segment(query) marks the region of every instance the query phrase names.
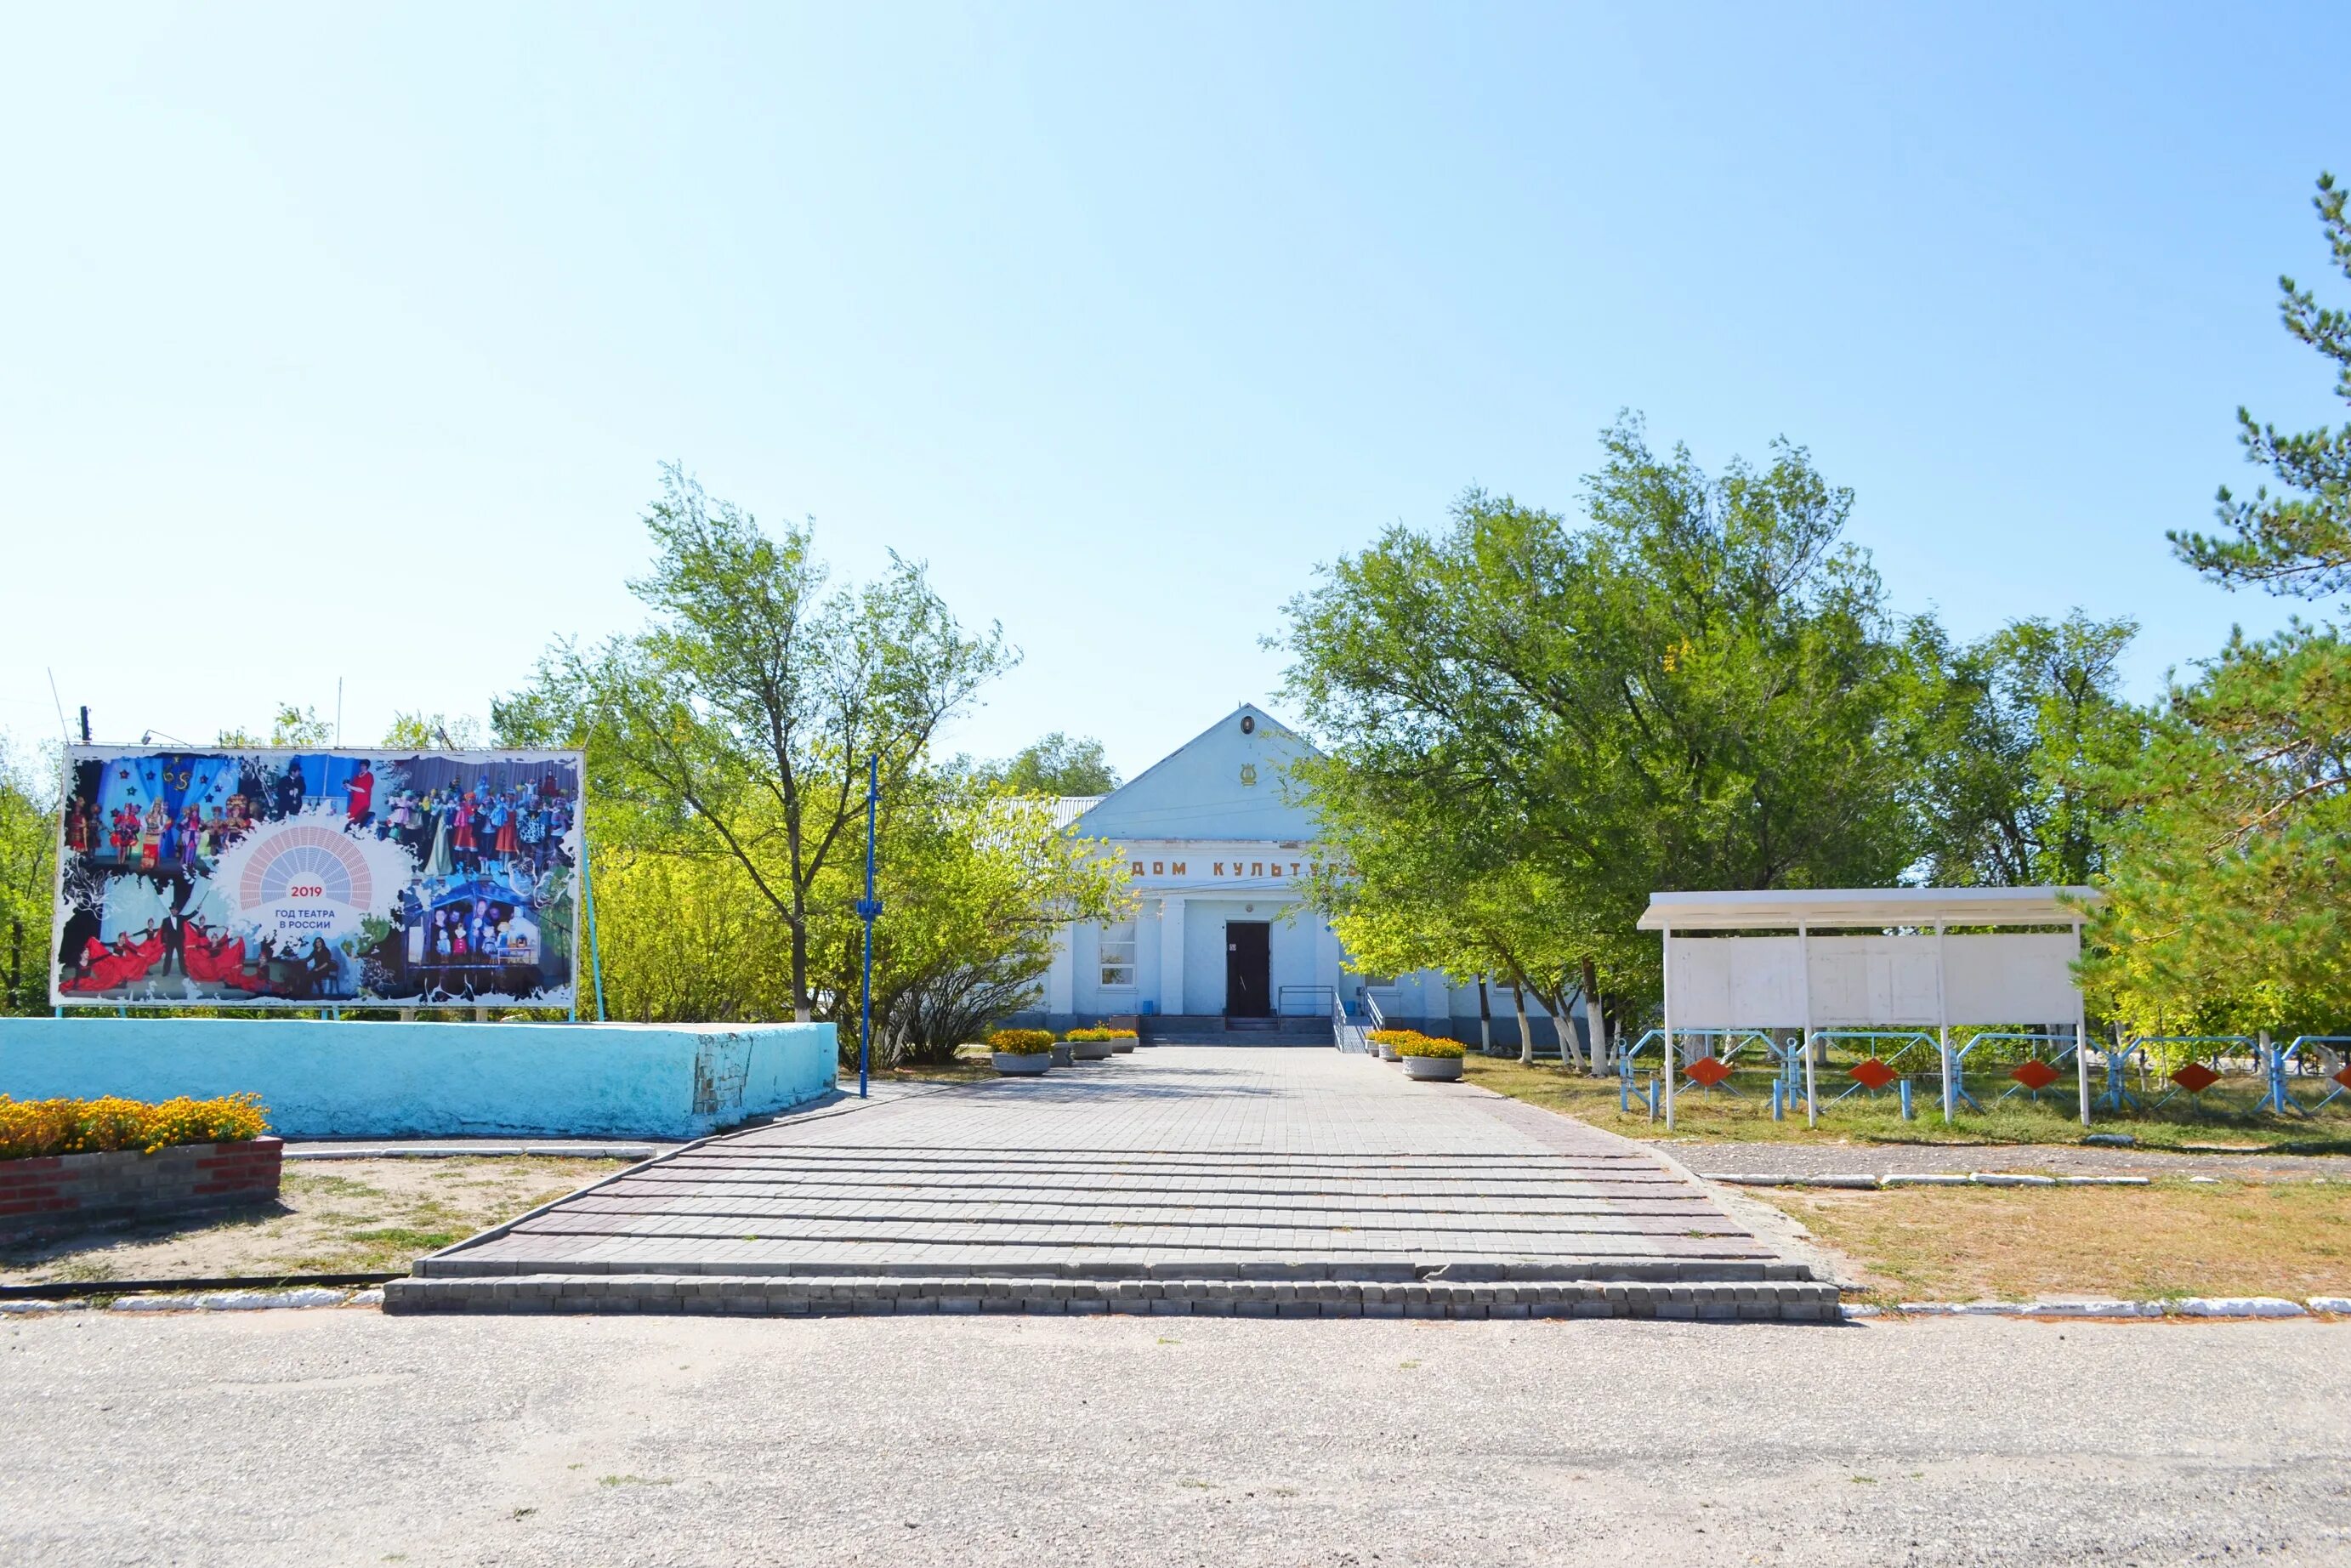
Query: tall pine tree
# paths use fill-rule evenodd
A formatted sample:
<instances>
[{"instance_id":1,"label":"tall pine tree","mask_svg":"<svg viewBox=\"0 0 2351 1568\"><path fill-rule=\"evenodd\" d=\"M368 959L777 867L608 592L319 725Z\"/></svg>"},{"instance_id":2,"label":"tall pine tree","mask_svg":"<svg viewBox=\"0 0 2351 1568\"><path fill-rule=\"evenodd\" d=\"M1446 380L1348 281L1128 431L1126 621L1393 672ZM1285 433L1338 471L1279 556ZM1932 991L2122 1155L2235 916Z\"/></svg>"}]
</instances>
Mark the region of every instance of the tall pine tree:
<instances>
[{"instance_id":1,"label":"tall pine tree","mask_svg":"<svg viewBox=\"0 0 2351 1568\"><path fill-rule=\"evenodd\" d=\"M2298 620L2265 640L2236 635L2193 683L2176 688L2145 752L2108 778L2125 825L2109 861L2111 899L2096 924L2103 951L2087 967L2094 993L2130 1024L2167 1030L2272 1028L2341 1032L2351 1021L2351 648L2335 624ZM2239 410L2247 458L2267 468L2282 491L2262 486L2249 500L2220 490L2218 534L2172 534L2180 559L2217 581L2315 601L2338 601L2351 589L2351 425L2285 434ZM2336 393L2351 403L2351 311L2325 308L2291 278L2281 278L2283 319L2289 332L2335 364ZM2323 174L2314 202L2336 266L2351 278L2351 227L2343 190Z\"/></svg>"}]
</instances>

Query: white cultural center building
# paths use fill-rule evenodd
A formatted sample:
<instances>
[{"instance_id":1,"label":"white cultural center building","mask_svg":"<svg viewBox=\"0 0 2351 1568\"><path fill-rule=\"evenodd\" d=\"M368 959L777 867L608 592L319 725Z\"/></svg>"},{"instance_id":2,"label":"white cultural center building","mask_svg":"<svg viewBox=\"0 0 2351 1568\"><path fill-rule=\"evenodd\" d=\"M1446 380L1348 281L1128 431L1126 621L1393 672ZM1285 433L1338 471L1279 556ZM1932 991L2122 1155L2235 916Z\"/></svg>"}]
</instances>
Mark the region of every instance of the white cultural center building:
<instances>
[{"instance_id":1,"label":"white cultural center building","mask_svg":"<svg viewBox=\"0 0 2351 1568\"><path fill-rule=\"evenodd\" d=\"M1131 918L1110 924L1079 923L1064 929L1045 983L1041 1009L1021 1019L1058 1030L1109 1019L1135 1019L1155 1038L1219 1038L1238 1030L1327 1040L1334 998L1357 1004L1368 990L1392 1023L1474 1038L1479 1009L1476 987L1455 987L1430 971L1394 977L1356 976L1328 921L1304 900L1302 883L1321 860L1311 813L1284 779L1288 766L1312 748L1262 709L1246 704L1108 796L1064 798L1059 817L1068 831L1106 842L1124 865L1139 904ZM1507 987L1494 1000L1496 1039L1515 1040ZM1546 1019L1531 1026L1539 1048L1551 1049L1555 1039ZM1542 1018L1532 994L1525 998L1531 1017Z\"/></svg>"}]
</instances>

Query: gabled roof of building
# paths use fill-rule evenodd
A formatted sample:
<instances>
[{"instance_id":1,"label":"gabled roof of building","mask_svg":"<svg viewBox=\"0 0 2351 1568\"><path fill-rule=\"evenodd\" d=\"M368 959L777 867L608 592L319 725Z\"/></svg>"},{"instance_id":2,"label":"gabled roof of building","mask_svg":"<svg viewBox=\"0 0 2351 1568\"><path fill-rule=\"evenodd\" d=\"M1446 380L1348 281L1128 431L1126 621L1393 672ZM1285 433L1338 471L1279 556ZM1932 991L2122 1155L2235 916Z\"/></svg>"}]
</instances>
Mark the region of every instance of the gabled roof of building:
<instances>
[{"instance_id":1,"label":"gabled roof of building","mask_svg":"<svg viewBox=\"0 0 2351 1568\"><path fill-rule=\"evenodd\" d=\"M1162 840L1252 840L1302 841L1315 837L1314 818L1283 777L1289 765L1300 757L1321 755L1308 742L1256 706L1245 703L1116 790L1083 810L1074 819L1077 832L1122 843Z\"/></svg>"}]
</instances>

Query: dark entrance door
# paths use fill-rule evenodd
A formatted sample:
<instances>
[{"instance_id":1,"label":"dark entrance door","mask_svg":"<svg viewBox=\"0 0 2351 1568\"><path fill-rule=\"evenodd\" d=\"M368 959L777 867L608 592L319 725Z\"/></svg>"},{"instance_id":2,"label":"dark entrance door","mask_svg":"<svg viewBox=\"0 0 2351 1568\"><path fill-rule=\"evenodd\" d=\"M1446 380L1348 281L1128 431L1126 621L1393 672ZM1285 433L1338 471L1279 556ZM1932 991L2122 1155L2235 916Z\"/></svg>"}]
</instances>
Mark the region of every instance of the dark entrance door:
<instances>
[{"instance_id":1,"label":"dark entrance door","mask_svg":"<svg viewBox=\"0 0 2351 1568\"><path fill-rule=\"evenodd\" d=\"M1228 922L1226 928L1228 942L1226 1016L1237 1018L1266 1018L1272 1014L1270 977L1270 924L1265 922Z\"/></svg>"}]
</instances>

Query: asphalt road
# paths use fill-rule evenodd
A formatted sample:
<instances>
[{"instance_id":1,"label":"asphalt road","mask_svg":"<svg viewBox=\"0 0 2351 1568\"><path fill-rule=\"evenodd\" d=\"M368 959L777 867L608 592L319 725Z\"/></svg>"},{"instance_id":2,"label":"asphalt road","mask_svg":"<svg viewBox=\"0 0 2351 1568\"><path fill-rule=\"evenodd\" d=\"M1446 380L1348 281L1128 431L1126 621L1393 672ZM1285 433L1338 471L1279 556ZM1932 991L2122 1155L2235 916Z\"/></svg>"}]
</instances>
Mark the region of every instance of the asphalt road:
<instances>
[{"instance_id":1,"label":"asphalt road","mask_svg":"<svg viewBox=\"0 0 2351 1568\"><path fill-rule=\"evenodd\" d=\"M89 1312L0 1322L0 1561L32 1563L1119 1564L1999 1563L2351 1561L2351 1323L2060 1325L1984 1320L1843 1326L1017 1318L791 1320L390 1318L344 1310L131 1319Z\"/></svg>"}]
</instances>

